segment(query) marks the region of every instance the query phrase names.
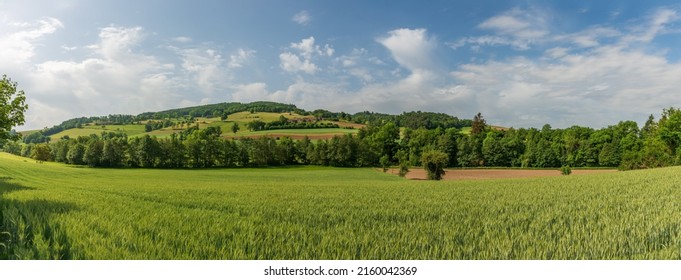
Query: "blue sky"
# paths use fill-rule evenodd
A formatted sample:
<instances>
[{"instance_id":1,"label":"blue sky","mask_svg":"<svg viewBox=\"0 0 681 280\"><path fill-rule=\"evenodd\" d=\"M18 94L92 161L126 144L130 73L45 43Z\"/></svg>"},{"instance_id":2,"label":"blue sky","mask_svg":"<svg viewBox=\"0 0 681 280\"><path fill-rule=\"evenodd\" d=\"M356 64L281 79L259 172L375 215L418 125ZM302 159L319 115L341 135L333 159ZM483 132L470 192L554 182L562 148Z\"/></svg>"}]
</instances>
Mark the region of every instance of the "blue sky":
<instances>
[{"instance_id":1,"label":"blue sky","mask_svg":"<svg viewBox=\"0 0 681 280\"><path fill-rule=\"evenodd\" d=\"M292 103L309 110L321 108L352 113L364 110L391 113L416 110L442 112L467 119L480 111L491 124L518 127L540 127L547 122L555 127L566 127L574 124L599 128L629 119L642 123L650 113L657 115L666 107L681 105L681 6L673 1L266 1L68 1L0 0L0 72L13 78L26 93L30 107L24 129L43 128L74 117L123 113L134 114L192 105L234 101L245 102L264 100Z\"/></svg>"}]
</instances>

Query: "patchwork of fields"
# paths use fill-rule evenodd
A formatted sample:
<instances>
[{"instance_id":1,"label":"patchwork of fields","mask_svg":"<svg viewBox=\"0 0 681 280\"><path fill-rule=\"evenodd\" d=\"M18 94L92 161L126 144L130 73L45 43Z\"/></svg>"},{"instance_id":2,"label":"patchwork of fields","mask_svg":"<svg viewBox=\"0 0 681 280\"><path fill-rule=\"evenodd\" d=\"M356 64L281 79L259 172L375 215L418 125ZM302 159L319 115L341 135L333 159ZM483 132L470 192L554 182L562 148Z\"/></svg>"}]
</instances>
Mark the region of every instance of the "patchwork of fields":
<instances>
[{"instance_id":1,"label":"patchwork of fields","mask_svg":"<svg viewBox=\"0 0 681 280\"><path fill-rule=\"evenodd\" d=\"M479 180L437 181L407 180L371 169L304 167L249 169L163 170L145 169L106 169L84 168L39 162L0 153L0 232L10 232L0 237L0 257L15 258L128 259L681 259L681 167L561 177Z\"/></svg>"},{"instance_id":2,"label":"patchwork of fields","mask_svg":"<svg viewBox=\"0 0 681 280\"><path fill-rule=\"evenodd\" d=\"M277 120L282 116L292 120L315 119L311 116L304 116L292 113L276 113L260 112L256 113L244 112L230 114L228 119L223 121L219 118L197 118L195 123L190 126L198 125L200 129L204 129L208 127L220 127L223 137L230 138L239 138L243 137L254 138L258 138L263 136L276 137L288 136L294 139L302 139L306 136L312 139L329 139L336 135L341 136L347 134L356 134L360 128L366 125L343 122L328 122L338 124L340 128L319 128L297 129L281 129L258 131L251 131L247 128L247 124L255 120L270 122ZM125 125L87 125L80 128L74 128L66 130L50 136L52 139L57 140L65 136L72 138L76 138L82 136L99 135L104 132L124 133L130 137L141 137L145 135L155 136L159 138L168 138L174 133L180 133L190 125L184 124L173 127L167 127L147 132L146 133L144 124L129 124ZM241 129L236 133L232 133L232 127L237 123ZM22 132L26 135L37 131L31 131L27 132ZM172 120L176 122L179 120Z\"/></svg>"}]
</instances>

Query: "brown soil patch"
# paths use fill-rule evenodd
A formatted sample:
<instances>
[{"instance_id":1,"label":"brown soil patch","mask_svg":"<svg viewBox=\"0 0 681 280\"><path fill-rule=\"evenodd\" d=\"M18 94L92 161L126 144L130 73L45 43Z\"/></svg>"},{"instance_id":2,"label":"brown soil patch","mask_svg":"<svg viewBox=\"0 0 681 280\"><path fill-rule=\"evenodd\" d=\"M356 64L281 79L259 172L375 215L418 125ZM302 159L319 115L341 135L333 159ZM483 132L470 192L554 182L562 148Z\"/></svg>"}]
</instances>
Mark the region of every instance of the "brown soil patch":
<instances>
[{"instance_id":1,"label":"brown soil patch","mask_svg":"<svg viewBox=\"0 0 681 280\"><path fill-rule=\"evenodd\" d=\"M562 176L560 170L534 170L512 169L447 169L443 179L446 180L495 179L514 178L532 178L539 177ZM407 179L426 180L426 171L421 168L412 168L406 176ZM616 172L618 170L610 169L586 170L573 170L570 176L592 174ZM398 175L398 169L389 169L387 173Z\"/></svg>"}]
</instances>

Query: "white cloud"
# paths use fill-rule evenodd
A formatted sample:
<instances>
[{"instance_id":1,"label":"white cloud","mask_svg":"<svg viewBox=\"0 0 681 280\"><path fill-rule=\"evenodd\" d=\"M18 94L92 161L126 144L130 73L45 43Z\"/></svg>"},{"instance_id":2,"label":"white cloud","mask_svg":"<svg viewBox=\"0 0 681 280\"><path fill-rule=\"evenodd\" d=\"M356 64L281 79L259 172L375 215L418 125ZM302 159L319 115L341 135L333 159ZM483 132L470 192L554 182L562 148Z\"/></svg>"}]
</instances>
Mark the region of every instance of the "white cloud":
<instances>
[{"instance_id":1,"label":"white cloud","mask_svg":"<svg viewBox=\"0 0 681 280\"><path fill-rule=\"evenodd\" d=\"M228 66L219 51L212 48L198 47L184 49L175 47L168 48L176 54L179 61L177 65L164 61L158 57L141 53L138 48L146 38L144 30L140 27L129 27L109 26L99 30L98 41L86 47L93 52L86 59L65 61L61 60L33 61L34 54L28 51L19 66L29 70L21 80L28 97L28 103L31 109L26 113L27 128L40 128L53 125L60 121L74 117L120 113L136 113L177 107L181 104L190 105L217 101L217 93L223 93L229 82ZM43 26L40 32L26 32L22 34L35 34L28 37L36 38L54 31ZM237 57L252 55L252 51L237 52ZM15 35L21 31L10 35L8 38L27 37Z\"/></svg>"},{"instance_id":2,"label":"white cloud","mask_svg":"<svg viewBox=\"0 0 681 280\"><path fill-rule=\"evenodd\" d=\"M681 97L676 94L677 88L681 87L681 81L675 78L681 75L681 65L668 62L662 57L645 53L639 50L628 50L611 46L604 46L592 52L567 55L562 49L555 49L546 53L551 60L546 62L517 58L506 61L492 61L482 64L467 64L451 74L460 83L475 92L475 100L483 112L500 124L518 126L539 126L543 123L549 123L555 126L563 127L575 124L598 127L616 123L621 120L628 120L642 121L646 115L657 112L671 104L679 104Z\"/></svg>"},{"instance_id":3,"label":"white cloud","mask_svg":"<svg viewBox=\"0 0 681 280\"><path fill-rule=\"evenodd\" d=\"M239 48L235 54L230 55L230 60L228 64L229 69L230 68L240 68L244 66L255 54L257 52L254 50L246 50Z\"/></svg>"},{"instance_id":4,"label":"white cloud","mask_svg":"<svg viewBox=\"0 0 681 280\"><path fill-rule=\"evenodd\" d=\"M311 36L311 37L302 40L298 43L290 43L290 47L299 51L305 58L309 60L314 55L320 55L333 56L335 51L330 45L326 44L323 48L315 44L315 38Z\"/></svg>"},{"instance_id":5,"label":"white cloud","mask_svg":"<svg viewBox=\"0 0 681 280\"><path fill-rule=\"evenodd\" d=\"M172 41L179 43L189 43L193 41L190 37L180 36L172 39Z\"/></svg>"},{"instance_id":6,"label":"white cloud","mask_svg":"<svg viewBox=\"0 0 681 280\"><path fill-rule=\"evenodd\" d=\"M564 41L575 45L581 48L588 48L600 46L603 42L612 39L617 38L622 35L621 32L616 29L611 27L607 27L597 26L582 31L576 32L571 34L554 36L552 40L560 42Z\"/></svg>"},{"instance_id":7,"label":"white cloud","mask_svg":"<svg viewBox=\"0 0 681 280\"><path fill-rule=\"evenodd\" d=\"M267 88L267 84L263 83L252 83L250 84L246 84L233 86L232 89L231 99L238 102L248 102L265 100L269 100L269 93Z\"/></svg>"},{"instance_id":8,"label":"white cloud","mask_svg":"<svg viewBox=\"0 0 681 280\"><path fill-rule=\"evenodd\" d=\"M522 10L516 8L482 22L478 27L482 29L491 30L498 34L511 36L512 38L524 40L535 40L547 35L548 31L546 27L546 22L544 14L535 10Z\"/></svg>"},{"instance_id":9,"label":"white cloud","mask_svg":"<svg viewBox=\"0 0 681 280\"><path fill-rule=\"evenodd\" d=\"M211 48L191 48L189 49L177 49L177 52L180 56L182 60L182 67L194 80L194 82L202 93L210 95L218 93L225 88L224 82L229 79L229 75L224 65L224 60L220 52Z\"/></svg>"},{"instance_id":10,"label":"white cloud","mask_svg":"<svg viewBox=\"0 0 681 280\"><path fill-rule=\"evenodd\" d=\"M434 39L428 37L426 29L397 29L389 32L387 37L378 38L377 41L387 48L391 53L393 58L402 66L412 71L428 69L433 66L432 53L438 44Z\"/></svg>"},{"instance_id":11,"label":"white cloud","mask_svg":"<svg viewBox=\"0 0 681 280\"><path fill-rule=\"evenodd\" d=\"M294 54L289 52L284 53L280 54L281 68L289 72L304 72L308 74L314 74L318 69L318 67L307 59L301 60L298 56Z\"/></svg>"},{"instance_id":12,"label":"white cloud","mask_svg":"<svg viewBox=\"0 0 681 280\"><path fill-rule=\"evenodd\" d=\"M58 29L63 28L63 24L59 19L47 17L32 23L25 22L8 24L13 27L4 30L0 30L0 57L0 64L5 67L22 65L30 61L35 54L36 44L45 36L56 32Z\"/></svg>"},{"instance_id":13,"label":"white cloud","mask_svg":"<svg viewBox=\"0 0 681 280\"><path fill-rule=\"evenodd\" d=\"M657 36L669 31L668 26L671 23L679 20L681 16L679 14L676 10L663 8L657 10L648 17L646 23L633 27L633 33L623 39L623 42L628 43L636 42L649 43Z\"/></svg>"},{"instance_id":14,"label":"white cloud","mask_svg":"<svg viewBox=\"0 0 681 280\"><path fill-rule=\"evenodd\" d=\"M311 20L312 19L310 15L307 11L303 10L296 14L291 18L291 20L301 25L307 25Z\"/></svg>"},{"instance_id":15,"label":"white cloud","mask_svg":"<svg viewBox=\"0 0 681 280\"><path fill-rule=\"evenodd\" d=\"M280 67L288 72L304 72L308 74L315 74L320 68L312 61L320 57L332 57L335 51L332 46L326 44L323 48L315 43L315 38L311 36L311 37L303 39L299 42L290 44L290 49L297 52L299 54L295 54L289 51L280 54Z\"/></svg>"},{"instance_id":16,"label":"white cloud","mask_svg":"<svg viewBox=\"0 0 681 280\"><path fill-rule=\"evenodd\" d=\"M101 29L99 34L100 42L96 47L96 49L104 58L113 60L120 59L131 58L132 48L136 46L143 38L142 28L140 27L127 28L123 27L110 26Z\"/></svg>"}]
</instances>

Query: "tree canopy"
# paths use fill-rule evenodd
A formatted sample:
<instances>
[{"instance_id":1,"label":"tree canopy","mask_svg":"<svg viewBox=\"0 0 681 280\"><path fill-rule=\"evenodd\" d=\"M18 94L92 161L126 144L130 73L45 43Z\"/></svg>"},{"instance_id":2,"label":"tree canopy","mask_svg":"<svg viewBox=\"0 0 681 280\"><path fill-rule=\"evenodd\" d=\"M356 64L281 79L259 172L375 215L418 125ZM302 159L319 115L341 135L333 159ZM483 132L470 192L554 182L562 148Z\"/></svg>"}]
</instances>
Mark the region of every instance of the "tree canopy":
<instances>
[{"instance_id":1,"label":"tree canopy","mask_svg":"<svg viewBox=\"0 0 681 280\"><path fill-rule=\"evenodd\" d=\"M12 127L19 125L23 125L25 121L24 112L28 109L28 105L24 104L26 99L23 90L18 90L18 84L5 75L3 75L0 81L0 139L19 139L18 135L12 133Z\"/></svg>"}]
</instances>

